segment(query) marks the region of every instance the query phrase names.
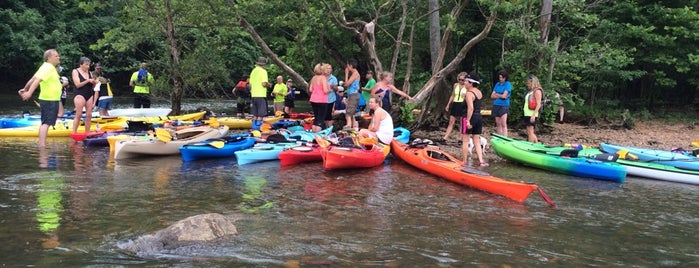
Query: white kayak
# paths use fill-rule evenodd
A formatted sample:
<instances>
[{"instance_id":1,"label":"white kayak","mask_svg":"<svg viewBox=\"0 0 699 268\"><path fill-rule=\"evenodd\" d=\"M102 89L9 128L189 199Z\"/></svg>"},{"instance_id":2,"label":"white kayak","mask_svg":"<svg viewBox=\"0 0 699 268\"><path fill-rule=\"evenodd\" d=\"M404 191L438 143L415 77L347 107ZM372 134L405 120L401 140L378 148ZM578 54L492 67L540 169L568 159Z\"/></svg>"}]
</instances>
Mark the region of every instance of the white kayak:
<instances>
[{"instance_id":1,"label":"white kayak","mask_svg":"<svg viewBox=\"0 0 699 268\"><path fill-rule=\"evenodd\" d=\"M172 140L166 142L156 137L146 140L135 138L115 141L114 159L124 159L147 155L175 155L180 153L179 148L184 145L189 143L198 142L209 139L216 139L228 135L229 128L226 126L215 128L208 126L201 126L182 129L175 132L172 136Z\"/></svg>"}]
</instances>

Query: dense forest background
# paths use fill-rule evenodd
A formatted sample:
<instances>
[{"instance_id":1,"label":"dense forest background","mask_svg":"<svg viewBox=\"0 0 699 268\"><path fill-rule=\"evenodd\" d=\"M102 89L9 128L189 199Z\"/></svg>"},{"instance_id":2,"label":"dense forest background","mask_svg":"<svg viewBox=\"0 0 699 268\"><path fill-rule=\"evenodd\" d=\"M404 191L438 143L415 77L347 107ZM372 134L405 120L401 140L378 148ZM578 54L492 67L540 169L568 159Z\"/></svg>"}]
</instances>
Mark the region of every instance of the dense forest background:
<instances>
[{"instance_id":1,"label":"dense forest background","mask_svg":"<svg viewBox=\"0 0 699 268\"><path fill-rule=\"evenodd\" d=\"M0 78L4 93L16 92L41 64L43 51L55 47L61 55L66 77L81 55L103 64L118 95L129 95L128 78L144 61L156 77L155 96L171 100L173 111L180 112L182 98L231 99L230 90L237 80L248 74L258 56L267 56L270 78L280 75L293 79L303 90L312 74L312 66L319 62L331 62L339 79L344 79L343 66L348 58L358 59L361 76L368 70L395 72L397 86L418 99L418 104L395 99L398 120L424 127L447 119L444 109L457 73L476 71L482 76L481 90L489 97L499 69L508 69L514 89L509 119L515 121L520 117L526 75L533 74L540 78L549 100L557 93L574 118L591 123L612 115L658 115L672 110L695 115L699 108L697 71L699 66L699 1L589 0L377 0L209 0L187 1L118 0L106 1L76 0L2 0L0 4ZM414 117L410 112L414 107L425 111ZM554 113L547 113L543 119L552 123ZM545 106L551 112L557 105Z\"/></svg>"}]
</instances>

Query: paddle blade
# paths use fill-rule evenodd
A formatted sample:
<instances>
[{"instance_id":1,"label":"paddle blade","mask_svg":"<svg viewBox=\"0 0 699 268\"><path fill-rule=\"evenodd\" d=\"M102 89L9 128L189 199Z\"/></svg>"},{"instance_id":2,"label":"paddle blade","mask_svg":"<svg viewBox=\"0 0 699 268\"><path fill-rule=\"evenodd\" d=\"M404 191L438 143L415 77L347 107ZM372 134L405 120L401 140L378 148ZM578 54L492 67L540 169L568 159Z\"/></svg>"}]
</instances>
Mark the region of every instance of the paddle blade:
<instances>
[{"instance_id":1,"label":"paddle blade","mask_svg":"<svg viewBox=\"0 0 699 268\"><path fill-rule=\"evenodd\" d=\"M224 141L212 141L208 143L208 145L218 149L220 149L224 147L225 143Z\"/></svg>"},{"instance_id":2,"label":"paddle blade","mask_svg":"<svg viewBox=\"0 0 699 268\"><path fill-rule=\"evenodd\" d=\"M173 137L167 129L160 128L156 128L155 131L156 136L158 140L165 142L167 142L171 141Z\"/></svg>"},{"instance_id":3,"label":"paddle blade","mask_svg":"<svg viewBox=\"0 0 699 268\"><path fill-rule=\"evenodd\" d=\"M272 129L272 125L268 122L263 122L261 126L260 127L260 131L264 133L268 132Z\"/></svg>"}]
</instances>

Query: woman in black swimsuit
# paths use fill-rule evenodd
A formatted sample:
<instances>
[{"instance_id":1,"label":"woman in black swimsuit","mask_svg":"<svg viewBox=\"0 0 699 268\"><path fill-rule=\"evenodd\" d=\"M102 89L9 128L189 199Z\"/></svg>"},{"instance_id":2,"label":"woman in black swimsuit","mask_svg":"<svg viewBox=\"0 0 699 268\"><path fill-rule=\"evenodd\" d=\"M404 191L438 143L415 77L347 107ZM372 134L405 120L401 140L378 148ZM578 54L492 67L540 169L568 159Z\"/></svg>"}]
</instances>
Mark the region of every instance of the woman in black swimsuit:
<instances>
[{"instance_id":1,"label":"woman in black swimsuit","mask_svg":"<svg viewBox=\"0 0 699 268\"><path fill-rule=\"evenodd\" d=\"M99 91L94 91L95 84L97 83L97 80L92 78L89 70L91 62L89 58L85 57L81 57L79 61L79 67L72 71L72 80L75 86L75 95L74 99L75 111L75 118L73 124L72 132L76 133L83 113L83 109L85 109L85 117L84 124L86 133L90 131L90 128L92 112Z\"/></svg>"}]
</instances>

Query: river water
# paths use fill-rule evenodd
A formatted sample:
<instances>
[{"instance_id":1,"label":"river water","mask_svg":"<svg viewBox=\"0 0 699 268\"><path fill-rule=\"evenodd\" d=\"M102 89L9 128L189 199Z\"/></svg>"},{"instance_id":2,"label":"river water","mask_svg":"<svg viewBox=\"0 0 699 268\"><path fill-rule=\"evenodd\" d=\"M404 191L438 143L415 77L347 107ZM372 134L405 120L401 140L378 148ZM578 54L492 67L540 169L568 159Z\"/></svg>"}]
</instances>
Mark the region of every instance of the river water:
<instances>
[{"instance_id":1,"label":"river water","mask_svg":"<svg viewBox=\"0 0 699 268\"><path fill-rule=\"evenodd\" d=\"M44 151L35 147L36 138L0 138L0 241L0 266L73 267L133 266L164 267L271 267L328 266L337 267L378 266L401 267L529 267L543 265L569 266L674 267L699 267L698 231L699 221L699 187L630 177L624 184L565 176L521 166L504 161L495 162L487 169L494 175L511 180L536 182L557 203L551 208L535 193L523 204L454 184L417 170L398 160L390 158L381 166L366 170L324 171L320 162L282 168L277 161L240 166L232 159L206 160L184 163L179 156L134 159L116 162L106 148L85 147L66 138L52 138ZM181 219L202 213L217 213L236 216L239 234L231 240L179 249L152 256L131 256L119 247L142 235L153 233Z\"/></svg>"}]
</instances>

